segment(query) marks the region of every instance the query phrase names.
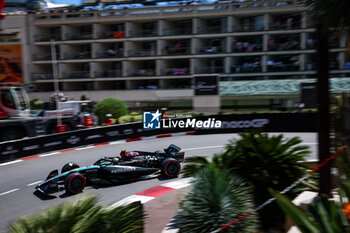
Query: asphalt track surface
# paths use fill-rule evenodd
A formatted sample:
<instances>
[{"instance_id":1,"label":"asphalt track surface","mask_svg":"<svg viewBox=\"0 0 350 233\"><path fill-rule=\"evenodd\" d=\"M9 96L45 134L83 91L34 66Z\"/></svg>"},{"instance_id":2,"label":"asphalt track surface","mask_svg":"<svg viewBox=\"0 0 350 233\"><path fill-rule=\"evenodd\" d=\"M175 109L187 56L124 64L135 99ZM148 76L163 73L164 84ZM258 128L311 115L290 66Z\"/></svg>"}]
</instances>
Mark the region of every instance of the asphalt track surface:
<instances>
[{"instance_id":1,"label":"asphalt track surface","mask_svg":"<svg viewBox=\"0 0 350 233\"><path fill-rule=\"evenodd\" d=\"M101 157L106 156L114 156L118 155L121 149L132 150L155 151L166 147L172 143L182 148L186 153L186 157L195 155L210 156L222 150L224 145L231 139L235 137L238 138L237 134L217 134L215 135L201 135L181 136L132 142L95 147L84 147L79 150L62 153L50 156L33 159L0 167L0 232L5 232L7 224L21 216L25 215L38 213L41 210L56 204L80 198L88 194L93 194L98 196L102 205L110 205L124 198L152 187L181 178L169 179L164 179L158 178L114 186L93 187L89 186L84 189L83 193L73 196L66 195L64 192L57 193L52 199L44 199L34 194L34 188L39 181L43 181L51 170L60 169L68 162L74 162L82 166L88 166L92 164ZM303 144L309 146L312 152L308 160L312 160L316 159L317 143L317 135L314 133L285 133L286 137L298 136L303 140Z\"/></svg>"}]
</instances>

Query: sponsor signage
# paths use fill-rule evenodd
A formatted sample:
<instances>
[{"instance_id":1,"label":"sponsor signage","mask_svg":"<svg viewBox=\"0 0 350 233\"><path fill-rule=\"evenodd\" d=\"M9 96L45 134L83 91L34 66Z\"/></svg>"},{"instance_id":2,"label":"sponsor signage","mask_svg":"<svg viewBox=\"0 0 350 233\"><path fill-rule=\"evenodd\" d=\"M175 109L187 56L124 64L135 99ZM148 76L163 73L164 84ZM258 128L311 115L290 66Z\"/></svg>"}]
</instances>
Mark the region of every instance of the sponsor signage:
<instances>
[{"instance_id":1,"label":"sponsor signage","mask_svg":"<svg viewBox=\"0 0 350 233\"><path fill-rule=\"evenodd\" d=\"M50 151L63 149L85 145L132 138L162 134L179 132L194 131L199 134L233 133L256 129L267 132L316 132L318 121L317 113L282 113L280 114L240 114L226 115L204 116L190 117L192 116L182 116L171 117L164 119L160 119L161 128L145 128L145 122L132 123L85 129L50 135L5 142L0 142L0 161L5 161L11 159ZM148 123L152 123L153 116L158 117L157 111L150 113L152 115L146 118ZM146 124L147 127L152 124Z\"/></svg>"},{"instance_id":2,"label":"sponsor signage","mask_svg":"<svg viewBox=\"0 0 350 233\"><path fill-rule=\"evenodd\" d=\"M304 103L304 107L307 108L316 108L317 106L317 83L313 82L315 83L302 83L300 84L301 94L301 102Z\"/></svg>"},{"instance_id":3,"label":"sponsor signage","mask_svg":"<svg viewBox=\"0 0 350 233\"><path fill-rule=\"evenodd\" d=\"M220 128L221 126L221 121L214 118L209 118L205 120L199 120L191 116L186 115L186 119L181 116L180 117L182 118L177 118L178 116L174 118L171 116L165 113L163 114L164 118L165 119L161 120L162 113L160 113L158 109L156 112L144 112L143 115L143 128L146 129L173 129L171 128L178 129L184 129L207 128Z\"/></svg>"},{"instance_id":4,"label":"sponsor signage","mask_svg":"<svg viewBox=\"0 0 350 233\"><path fill-rule=\"evenodd\" d=\"M196 76L194 77L195 87L195 96L204 95L218 95L218 75L199 75L201 76Z\"/></svg>"},{"instance_id":5,"label":"sponsor signage","mask_svg":"<svg viewBox=\"0 0 350 233\"><path fill-rule=\"evenodd\" d=\"M22 65L22 54L21 45L0 45L0 65L4 71L0 72L0 82L16 83L20 83L23 82Z\"/></svg>"},{"instance_id":6,"label":"sponsor signage","mask_svg":"<svg viewBox=\"0 0 350 233\"><path fill-rule=\"evenodd\" d=\"M80 137L73 135L74 136L70 136L67 140L66 142L69 144L74 145L80 142L81 138L80 140Z\"/></svg>"},{"instance_id":7,"label":"sponsor signage","mask_svg":"<svg viewBox=\"0 0 350 233\"><path fill-rule=\"evenodd\" d=\"M143 115L143 128L146 129L160 129L161 127L161 114L158 109L156 112L144 112Z\"/></svg>"}]
</instances>

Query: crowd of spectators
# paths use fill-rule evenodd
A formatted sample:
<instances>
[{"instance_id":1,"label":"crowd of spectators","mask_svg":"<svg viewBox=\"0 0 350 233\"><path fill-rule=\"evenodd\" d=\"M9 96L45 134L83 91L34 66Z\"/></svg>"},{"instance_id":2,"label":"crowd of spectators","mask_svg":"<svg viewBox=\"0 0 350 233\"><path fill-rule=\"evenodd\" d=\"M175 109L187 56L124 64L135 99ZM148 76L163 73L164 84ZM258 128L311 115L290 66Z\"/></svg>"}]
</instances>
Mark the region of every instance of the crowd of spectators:
<instances>
[{"instance_id":1,"label":"crowd of spectators","mask_svg":"<svg viewBox=\"0 0 350 233\"><path fill-rule=\"evenodd\" d=\"M139 69L138 71L134 71L130 73L130 76L153 76L155 75L155 71L154 70L144 69Z\"/></svg>"},{"instance_id":2,"label":"crowd of spectators","mask_svg":"<svg viewBox=\"0 0 350 233\"><path fill-rule=\"evenodd\" d=\"M298 71L300 68L300 63L299 58L295 57L291 57L287 59L272 59L272 58L267 61L267 71Z\"/></svg>"},{"instance_id":3,"label":"crowd of spectators","mask_svg":"<svg viewBox=\"0 0 350 233\"><path fill-rule=\"evenodd\" d=\"M262 51L262 44L260 43L254 43L249 41L241 40L233 43L233 51L236 52L247 52L247 53L251 52Z\"/></svg>"},{"instance_id":4,"label":"crowd of spectators","mask_svg":"<svg viewBox=\"0 0 350 233\"><path fill-rule=\"evenodd\" d=\"M188 74L188 69L186 68L170 68L166 70L165 74L168 75L184 75Z\"/></svg>"},{"instance_id":5,"label":"crowd of spectators","mask_svg":"<svg viewBox=\"0 0 350 233\"><path fill-rule=\"evenodd\" d=\"M246 62L237 63L236 65L234 64L232 65L231 72L236 73L248 73L261 72L261 62L259 61L244 61Z\"/></svg>"},{"instance_id":6,"label":"crowd of spectators","mask_svg":"<svg viewBox=\"0 0 350 233\"><path fill-rule=\"evenodd\" d=\"M187 43L188 42L183 41L179 41L173 46L166 45L164 48L164 54L167 55L185 54L191 53L190 52L189 47Z\"/></svg>"},{"instance_id":7,"label":"crowd of spectators","mask_svg":"<svg viewBox=\"0 0 350 233\"><path fill-rule=\"evenodd\" d=\"M289 39L285 40L281 40L277 42L276 43L274 39L269 39L268 42L268 49L271 51L279 51L292 50L296 50L300 49L300 44L298 40Z\"/></svg>"}]
</instances>

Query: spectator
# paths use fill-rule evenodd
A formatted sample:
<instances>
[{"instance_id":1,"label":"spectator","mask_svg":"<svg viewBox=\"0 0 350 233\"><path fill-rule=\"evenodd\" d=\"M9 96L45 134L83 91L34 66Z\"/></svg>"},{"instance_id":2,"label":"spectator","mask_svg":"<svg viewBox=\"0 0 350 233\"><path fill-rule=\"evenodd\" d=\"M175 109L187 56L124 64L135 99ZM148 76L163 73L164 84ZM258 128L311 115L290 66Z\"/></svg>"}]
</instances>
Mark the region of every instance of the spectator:
<instances>
[{"instance_id":1,"label":"spectator","mask_svg":"<svg viewBox=\"0 0 350 233\"><path fill-rule=\"evenodd\" d=\"M205 52L211 53L215 53L218 52L217 48L214 46L211 47L206 49L205 48Z\"/></svg>"},{"instance_id":2,"label":"spectator","mask_svg":"<svg viewBox=\"0 0 350 233\"><path fill-rule=\"evenodd\" d=\"M286 21L287 28L288 30L292 29L293 18L291 17L289 17Z\"/></svg>"},{"instance_id":3,"label":"spectator","mask_svg":"<svg viewBox=\"0 0 350 233\"><path fill-rule=\"evenodd\" d=\"M107 52L108 55L111 56L116 56L117 54L116 50L112 49L108 49Z\"/></svg>"},{"instance_id":4,"label":"spectator","mask_svg":"<svg viewBox=\"0 0 350 233\"><path fill-rule=\"evenodd\" d=\"M312 38L308 38L310 39L307 39L307 48L310 49L314 48L314 40Z\"/></svg>"},{"instance_id":5,"label":"spectator","mask_svg":"<svg viewBox=\"0 0 350 233\"><path fill-rule=\"evenodd\" d=\"M172 54L171 53L170 48L167 44L167 46L165 46L165 53L168 55Z\"/></svg>"}]
</instances>

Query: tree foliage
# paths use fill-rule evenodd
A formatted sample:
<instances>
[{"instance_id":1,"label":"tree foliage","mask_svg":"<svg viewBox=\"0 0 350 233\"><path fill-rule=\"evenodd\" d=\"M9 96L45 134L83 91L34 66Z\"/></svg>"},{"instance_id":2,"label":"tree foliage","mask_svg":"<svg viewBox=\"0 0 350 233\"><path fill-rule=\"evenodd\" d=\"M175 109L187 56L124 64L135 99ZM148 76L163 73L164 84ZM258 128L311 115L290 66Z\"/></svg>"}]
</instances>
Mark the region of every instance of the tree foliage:
<instances>
[{"instance_id":1,"label":"tree foliage","mask_svg":"<svg viewBox=\"0 0 350 233\"><path fill-rule=\"evenodd\" d=\"M239 133L240 138L229 142L222 153L215 154L212 160L200 156L185 158L186 165L183 170L184 176L193 176L199 171L211 164L215 164L216 167L227 170L231 173L239 175L250 183L254 189L254 195L256 204L260 204L271 197L267 188L272 188L275 190L282 190L302 176L306 173L306 169L300 164L310 152L307 146L300 145L301 141L298 137L288 138L284 138L283 135L276 135L270 136L266 133L261 133L252 132L248 133ZM261 222L267 226L278 224L284 220L282 213L275 204L266 207L260 212Z\"/></svg>"},{"instance_id":2,"label":"tree foliage","mask_svg":"<svg viewBox=\"0 0 350 233\"><path fill-rule=\"evenodd\" d=\"M213 163L219 168L226 169L243 177L255 185L262 184L267 187L272 187L278 189L282 189L287 185L295 181L295 179L306 173L304 167L300 164L310 152L307 146L299 145L302 141L298 137L288 138L284 138L282 134L270 136L266 133L252 133L239 133L240 138L236 140L232 140L225 146L225 150L221 153L215 154L212 160L204 157L198 156L186 158L186 165L183 170L184 176L192 176L201 169L211 163Z\"/></svg>"},{"instance_id":3,"label":"tree foliage","mask_svg":"<svg viewBox=\"0 0 350 233\"><path fill-rule=\"evenodd\" d=\"M181 227L180 232L192 233L210 232L215 230L249 212L253 209L254 205L252 199L251 191L248 185L241 178L232 175L225 171L217 169L215 165L211 165L198 172L195 179L192 184L192 190L186 195L181 204L181 209L179 214ZM222 232L235 232L250 233L256 231L258 227L258 223L257 216L253 214L244 219L245 220L232 225Z\"/></svg>"},{"instance_id":4,"label":"tree foliage","mask_svg":"<svg viewBox=\"0 0 350 233\"><path fill-rule=\"evenodd\" d=\"M106 114L112 114L113 119L118 119L118 118L127 114L128 110L126 105L123 101L110 97L109 97L100 101L96 104L95 111L98 117L101 124L106 118Z\"/></svg>"},{"instance_id":5,"label":"tree foliage","mask_svg":"<svg viewBox=\"0 0 350 233\"><path fill-rule=\"evenodd\" d=\"M333 200L328 200L328 197L323 195L318 197L314 200L314 204L309 206L308 211L305 211L299 207L294 205L288 198L276 192L271 191L272 195L276 198L276 201L283 211L287 214L302 233L312 233L316 232L325 233L350 233L349 224L347 220L345 215L343 214L341 205Z\"/></svg>"},{"instance_id":6,"label":"tree foliage","mask_svg":"<svg viewBox=\"0 0 350 233\"><path fill-rule=\"evenodd\" d=\"M112 208L104 208L98 205L97 197L89 196L84 199L64 204L58 205L47 210L42 213L36 215L23 217L12 223L8 227L8 232L13 233L43 233L47 232L54 233L96 233L100 232L119 233L139 233L143 232L143 225L145 217L143 213L141 204L137 202L132 203L128 205Z\"/></svg>"}]
</instances>

